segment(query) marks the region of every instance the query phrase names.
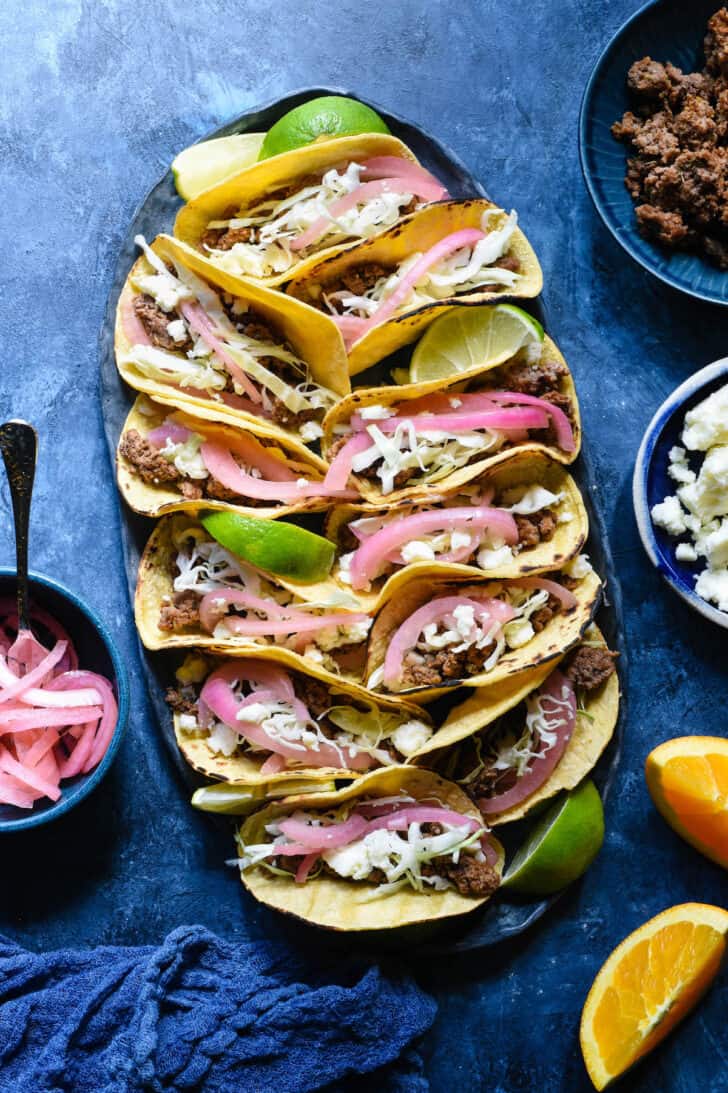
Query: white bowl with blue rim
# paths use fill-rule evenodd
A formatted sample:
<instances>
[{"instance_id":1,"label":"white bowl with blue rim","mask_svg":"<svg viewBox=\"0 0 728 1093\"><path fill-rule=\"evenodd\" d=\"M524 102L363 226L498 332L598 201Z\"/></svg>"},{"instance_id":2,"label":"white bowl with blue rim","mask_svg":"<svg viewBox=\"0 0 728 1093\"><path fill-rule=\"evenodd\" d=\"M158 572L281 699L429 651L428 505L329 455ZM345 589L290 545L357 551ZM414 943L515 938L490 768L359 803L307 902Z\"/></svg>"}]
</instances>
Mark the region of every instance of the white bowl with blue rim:
<instances>
[{"instance_id":1,"label":"white bowl with blue rim","mask_svg":"<svg viewBox=\"0 0 728 1093\"><path fill-rule=\"evenodd\" d=\"M649 558L665 580L689 606L714 623L728 630L728 613L705 601L695 593L695 579L707 563L702 557L695 562L677 561L675 550L680 539L672 536L652 523L651 508L675 493L678 485L668 474L670 448L683 445L680 439L686 413L728 382L728 356L703 368L680 385L660 406L645 432L637 457L633 479L633 502L639 533ZM705 453L688 453L693 469L697 471Z\"/></svg>"}]
</instances>

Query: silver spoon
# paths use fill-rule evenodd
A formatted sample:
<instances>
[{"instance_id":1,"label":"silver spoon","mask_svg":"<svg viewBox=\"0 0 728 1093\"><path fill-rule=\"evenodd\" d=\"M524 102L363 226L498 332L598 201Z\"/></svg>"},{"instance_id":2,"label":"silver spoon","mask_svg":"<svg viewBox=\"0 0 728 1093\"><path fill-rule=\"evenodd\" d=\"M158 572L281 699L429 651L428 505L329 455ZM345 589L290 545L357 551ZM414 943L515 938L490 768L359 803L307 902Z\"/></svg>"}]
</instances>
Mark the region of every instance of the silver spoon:
<instances>
[{"instance_id":1,"label":"silver spoon","mask_svg":"<svg viewBox=\"0 0 728 1093\"><path fill-rule=\"evenodd\" d=\"M28 583L28 556L29 520L37 454L37 432L29 423L19 420L11 420L0 427L0 447L5 465L10 489L14 518L16 548L18 631L30 632L29 594Z\"/></svg>"}]
</instances>

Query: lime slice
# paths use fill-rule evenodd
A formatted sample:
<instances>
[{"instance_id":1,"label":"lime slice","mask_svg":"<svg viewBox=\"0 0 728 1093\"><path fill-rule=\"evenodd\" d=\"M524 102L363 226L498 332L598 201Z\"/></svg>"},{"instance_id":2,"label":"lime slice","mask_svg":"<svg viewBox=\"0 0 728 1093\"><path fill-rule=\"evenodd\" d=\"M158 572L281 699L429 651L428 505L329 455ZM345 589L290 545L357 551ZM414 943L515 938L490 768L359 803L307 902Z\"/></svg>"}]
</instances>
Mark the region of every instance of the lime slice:
<instances>
[{"instance_id":1,"label":"lime slice","mask_svg":"<svg viewBox=\"0 0 728 1093\"><path fill-rule=\"evenodd\" d=\"M264 133L246 133L206 141L190 146L179 153L172 163L172 171L178 193L186 201L191 200L207 189L233 174L250 166L257 161L264 138Z\"/></svg>"},{"instance_id":2,"label":"lime slice","mask_svg":"<svg viewBox=\"0 0 728 1093\"><path fill-rule=\"evenodd\" d=\"M289 111L275 123L265 136L259 156L261 160L321 140L364 133L390 133L389 129L376 112L357 100L339 96L326 96L311 100Z\"/></svg>"},{"instance_id":3,"label":"lime slice","mask_svg":"<svg viewBox=\"0 0 728 1093\"><path fill-rule=\"evenodd\" d=\"M202 516L201 521L206 530L224 547L251 564L276 575L307 584L318 582L326 578L331 570L335 554L335 546L330 540L292 524L228 512L213 512Z\"/></svg>"},{"instance_id":4,"label":"lime slice","mask_svg":"<svg viewBox=\"0 0 728 1093\"><path fill-rule=\"evenodd\" d=\"M452 309L432 324L417 345L411 359L410 382L417 383L448 378L477 367L494 366L509 359L525 346L543 341L544 332L540 323L524 310L509 304Z\"/></svg>"},{"instance_id":5,"label":"lime slice","mask_svg":"<svg viewBox=\"0 0 728 1093\"><path fill-rule=\"evenodd\" d=\"M265 797L264 786L241 786L225 783L221 783L202 787L195 791L191 799L192 806L200 810L221 814L236 815L247 815L262 803Z\"/></svg>"},{"instance_id":6,"label":"lime slice","mask_svg":"<svg viewBox=\"0 0 728 1093\"><path fill-rule=\"evenodd\" d=\"M503 886L519 893L539 896L551 894L565 887L585 872L601 847L604 835L604 822L602 802L598 792L591 780L586 780L579 787L559 798L537 824L524 844L518 849L503 879Z\"/></svg>"}]
</instances>

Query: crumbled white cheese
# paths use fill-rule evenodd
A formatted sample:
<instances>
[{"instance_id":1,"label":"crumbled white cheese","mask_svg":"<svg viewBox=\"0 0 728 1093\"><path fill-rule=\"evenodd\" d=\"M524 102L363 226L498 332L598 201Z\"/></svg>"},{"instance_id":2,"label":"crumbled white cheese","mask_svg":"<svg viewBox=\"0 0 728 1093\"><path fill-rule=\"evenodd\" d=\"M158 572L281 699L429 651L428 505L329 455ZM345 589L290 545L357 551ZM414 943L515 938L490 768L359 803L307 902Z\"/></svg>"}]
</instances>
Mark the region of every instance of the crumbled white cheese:
<instances>
[{"instance_id":1,"label":"crumbled white cheese","mask_svg":"<svg viewBox=\"0 0 728 1093\"><path fill-rule=\"evenodd\" d=\"M436 555L432 545L424 541L417 540L413 540L404 545L401 550L401 554L404 561L409 564L418 561L433 561Z\"/></svg>"},{"instance_id":2,"label":"crumbled white cheese","mask_svg":"<svg viewBox=\"0 0 728 1093\"><path fill-rule=\"evenodd\" d=\"M300 438L309 443L318 439L323 436L323 430L321 425L314 421L307 421L302 424L299 430Z\"/></svg>"},{"instance_id":3,"label":"crumbled white cheese","mask_svg":"<svg viewBox=\"0 0 728 1093\"><path fill-rule=\"evenodd\" d=\"M183 319L177 319L168 323L166 328L169 335L176 343L183 343L187 338L187 329Z\"/></svg>"},{"instance_id":4,"label":"crumbled white cheese","mask_svg":"<svg viewBox=\"0 0 728 1093\"><path fill-rule=\"evenodd\" d=\"M185 731L193 731L197 729L198 725L197 720L194 715L187 713L179 714L178 723L180 728Z\"/></svg>"},{"instance_id":5,"label":"crumbled white cheese","mask_svg":"<svg viewBox=\"0 0 728 1093\"><path fill-rule=\"evenodd\" d=\"M399 753L406 757L410 756L426 744L432 735L432 728L420 720L412 720L406 722L393 731L390 738L392 743Z\"/></svg>"},{"instance_id":6,"label":"crumbled white cheese","mask_svg":"<svg viewBox=\"0 0 728 1093\"><path fill-rule=\"evenodd\" d=\"M579 554L563 568L566 575L574 579L581 580L594 570L587 554Z\"/></svg>"},{"instance_id":7,"label":"crumbled white cheese","mask_svg":"<svg viewBox=\"0 0 728 1093\"><path fill-rule=\"evenodd\" d=\"M506 643L510 649L515 649L520 648L529 642L534 637L535 632L528 618L517 618L504 625L503 629L503 633Z\"/></svg>"},{"instance_id":8,"label":"crumbled white cheese","mask_svg":"<svg viewBox=\"0 0 728 1093\"><path fill-rule=\"evenodd\" d=\"M361 408L359 413L362 420L367 421L383 420L392 416L394 412L393 409L377 404L366 406Z\"/></svg>"},{"instance_id":9,"label":"crumbled white cheese","mask_svg":"<svg viewBox=\"0 0 728 1093\"><path fill-rule=\"evenodd\" d=\"M694 546L688 543L679 543L676 547L675 553L678 561L696 561L698 556Z\"/></svg>"},{"instance_id":10,"label":"crumbled white cheese","mask_svg":"<svg viewBox=\"0 0 728 1093\"><path fill-rule=\"evenodd\" d=\"M514 558L513 552L509 546L504 544L503 546L493 549L484 548L479 551L477 555L477 563L480 568L486 571L493 570L502 566L508 565Z\"/></svg>"},{"instance_id":11,"label":"crumbled white cheese","mask_svg":"<svg viewBox=\"0 0 728 1093\"><path fill-rule=\"evenodd\" d=\"M660 503L654 505L651 511L652 519L654 523L672 535L678 536L685 532L686 528L683 510L677 496L668 496Z\"/></svg>"},{"instance_id":12,"label":"crumbled white cheese","mask_svg":"<svg viewBox=\"0 0 728 1093\"><path fill-rule=\"evenodd\" d=\"M684 447L676 446L669 451L668 475L680 484L676 496L667 497L652 509L653 522L674 537L689 534L692 542L678 542L675 551L677 561L692 562L705 557L708 566L696 577L696 593L704 599L717 603L720 610L728 610L728 384L686 413L681 439ZM689 465L687 450L706 453L697 475Z\"/></svg>"}]
</instances>

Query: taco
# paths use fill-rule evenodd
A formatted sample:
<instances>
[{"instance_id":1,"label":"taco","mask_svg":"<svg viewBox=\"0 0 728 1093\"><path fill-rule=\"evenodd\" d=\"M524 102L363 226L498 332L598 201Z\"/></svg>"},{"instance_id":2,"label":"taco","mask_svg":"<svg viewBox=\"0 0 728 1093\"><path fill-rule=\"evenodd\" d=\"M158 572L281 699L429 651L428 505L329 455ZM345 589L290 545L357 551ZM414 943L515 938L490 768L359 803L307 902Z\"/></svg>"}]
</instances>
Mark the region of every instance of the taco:
<instances>
[{"instance_id":1,"label":"taco","mask_svg":"<svg viewBox=\"0 0 728 1093\"><path fill-rule=\"evenodd\" d=\"M214 186L180 209L175 222L174 235L205 255L218 269L274 287L301 273L324 256L371 237L397 224L402 216L428 202L448 197L445 187L426 171L402 142L389 135L370 134L326 140L256 164Z\"/></svg>"},{"instance_id":2,"label":"taco","mask_svg":"<svg viewBox=\"0 0 728 1093\"><path fill-rule=\"evenodd\" d=\"M530 363L518 356L500 366L487 369L460 384L457 377L432 389L432 385L407 385L405 398L397 387L362 389L345 398L324 420L323 455L331 464L325 484L334 490L353 485L373 505L430 496L434 487L448 490L456 472L477 464L481 470L507 460L514 451L544 452L562 464L570 464L578 455L581 439L579 408L572 377L554 342L546 338L540 358Z\"/></svg>"},{"instance_id":3,"label":"taco","mask_svg":"<svg viewBox=\"0 0 728 1093\"><path fill-rule=\"evenodd\" d=\"M255 649L272 649L294 668L312 663L338 675L361 677L371 617L357 608L351 597L342 596L340 604L304 601L279 581L255 568L221 546L197 521L183 513L161 518L152 534L140 561L135 600L136 624L145 647L152 649L198 646L241 656Z\"/></svg>"},{"instance_id":4,"label":"taco","mask_svg":"<svg viewBox=\"0 0 728 1093\"><path fill-rule=\"evenodd\" d=\"M488 900L500 885L504 854L500 843L491 835L477 808L461 789L431 772L410 767L392 767L369 773L340 791L297 797L274 803L249 817L236 834L242 883L261 903L323 927L352 931L388 929L470 913Z\"/></svg>"},{"instance_id":5,"label":"taco","mask_svg":"<svg viewBox=\"0 0 728 1093\"><path fill-rule=\"evenodd\" d=\"M535 297L542 291L541 267L526 237L517 227L516 212L509 213L480 198L431 204L374 239L321 260L293 278L286 292L333 318L342 333L349 357L349 372L354 376L414 339L439 315L456 305L469 305Z\"/></svg>"},{"instance_id":6,"label":"taco","mask_svg":"<svg viewBox=\"0 0 728 1093\"><path fill-rule=\"evenodd\" d=\"M619 713L619 682L616 672L616 653L610 651L596 624L587 629L582 640L555 667L549 662L523 678L517 677L500 685L481 688L463 703L453 708L440 728L420 750L416 762L435 769L461 786L478 806L488 823L494 825L521 819L534 808L562 791L575 788L596 764L613 735Z\"/></svg>"},{"instance_id":7,"label":"taco","mask_svg":"<svg viewBox=\"0 0 728 1093\"><path fill-rule=\"evenodd\" d=\"M515 674L530 671L561 656L579 640L598 605L602 585L585 556L581 555L562 573L500 581L485 580L469 584L419 576L404 583L377 615L369 637L366 671L367 686L373 691L407 696L418 702L426 701L455 686L479 687L498 684Z\"/></svg>"},{"instance_id":8,"label":"taco","mask_svg":"<svg viewBox=\"0 0 728 1093\"><path fill-rule=\"evenodd\" d=\"M189 416L140 395L134 404L123 427L117 451L117 479L122 496L133 510L145 516L159 516L176 510L229 509L274 518L295 513L321 511L329 506L335 496L322 485L327 465L312 452L306 452L306 458L297 450L292 451L284 437L274 438Z\"/></svg>"},{"instance_id":9,"label":"taco","mask_svg":"<svg viewBox=\"0 0 728 1093\"><path fill-rule=\"evenodd\" d=\"M448 488L416 501L403 501L385 508L351 504L336 505L326 517L325 535L338 545L333 577L344 588L350 588L367 610L374 609L392 597L401 583L415 575L510 578L562 568L579 553L588 536L588 519L578 487L564 467L543 452L518 450L502 463L480 470L478 464L461 469L448 479Z\"/></svg>"},{"instance_id":10,"label":"taco","mask_svg":"<svg viewBox=\"0 0 728 1093\"><path fill-rule=\"evenodd\" d=\"M433 733L431 721L421 708L367 694L364 690L335 679L322 670L310 665L305 672L288 667L276 660L276 651L256 650L246 656L232 659L189 654L177 672L177 686L168 690L167 700L173 712L176 740L187 762L201 773L218 780L275 790L279 796L288 783L330 781L334 778L352 779L373 768L401 764L427 744Z\"/></svg>"},{"instance_id":11,"label":"taco","mask_svg":"<svg viewBox=\"0 0 728 1093\"><path fill-rule=\"evenodd\" d=\"M142 236L135 237L144 254L134 264L118 301L115 333L116 361L121 375L131 387L201 416L276 436L284 434L301 451L319 440L324 413L350 390L344 351L338 331L324 316L268 289L240 281L216 269L200 255L170 237L161 234L150 248Z\"/></svg>"}]
</instances>

